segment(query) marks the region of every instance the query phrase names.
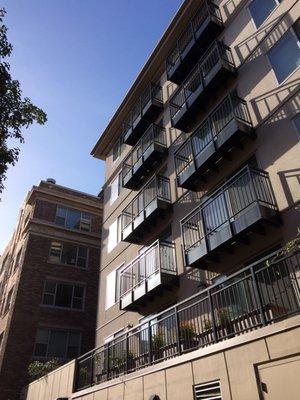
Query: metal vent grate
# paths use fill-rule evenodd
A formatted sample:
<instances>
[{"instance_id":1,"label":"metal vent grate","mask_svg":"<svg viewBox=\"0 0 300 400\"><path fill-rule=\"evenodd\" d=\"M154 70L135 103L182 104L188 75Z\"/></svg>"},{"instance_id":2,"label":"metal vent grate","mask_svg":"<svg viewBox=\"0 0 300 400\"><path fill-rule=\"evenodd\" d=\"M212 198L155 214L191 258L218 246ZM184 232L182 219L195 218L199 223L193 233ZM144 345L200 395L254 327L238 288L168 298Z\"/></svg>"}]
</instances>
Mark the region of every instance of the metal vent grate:
<instances>
[{"instance_id":1,"label":"metal vent grate","mask_svg":"<svg viewBox=\"0 0 300 400\"><path fill-rule=\"evenodd\" d=\"M217 381L207 382L209 383L199 384L194 386L194 396L195 400L222 400L221 393L221 389L220 382L218 379Z\"/></svg>"}]
</instances>

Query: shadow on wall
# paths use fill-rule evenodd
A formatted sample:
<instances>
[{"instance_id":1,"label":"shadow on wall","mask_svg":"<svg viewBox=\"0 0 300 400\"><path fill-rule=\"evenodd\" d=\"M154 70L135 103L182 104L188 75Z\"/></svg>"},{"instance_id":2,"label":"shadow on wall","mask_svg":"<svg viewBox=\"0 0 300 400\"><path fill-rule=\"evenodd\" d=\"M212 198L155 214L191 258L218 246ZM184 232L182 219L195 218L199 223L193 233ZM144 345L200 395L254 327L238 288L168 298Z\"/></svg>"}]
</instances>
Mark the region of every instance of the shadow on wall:
<instances>
[{"instance_id":1,"label":"shadow on wall","mask_svg":"<svg viewBox=\"0 0 300 400\"><path fill-rule=\"evenodd\" d=\"M254 113L256 118L257 125L261 125L263 123L267 120L267 124L270 124L287 117L283 111L284 110L279 111L279 108L288 100L289 100L295 116L300 110L300 100L299 89L300 79L295 79L274 89L259 96L252 98L250 102Z\"/></svg>"},{"instance_id":2,"label":"shadow on wall","mask_svg":"<svg viewBox=\"0 0 300 400\"><path fill-rule=\"evenodd\" d=\"M241 42L234 46L235 51L240 63L238 67L242 64L246 62L250 62L256 59L266 52L271 49L274 45L283 35L289 28L293 23L293 21L288 13L283 16L280 16L265 25L261 28L256 30L256 32ZM249 13L248 21L246 22L250 23L251 19ZM245 20L243 24L245 26Z\"/></svg>"},{"instance_id":3,"label":"shadow on wall","mask_svg":"<svg viewBox=\"0 0 300 400\"><path fill-rule=\"evenodd\" d=\"M299 196L297 199L297 191L294 189L298 187L298 195L300 191L300 168L296 168L298 169L294 169L283 171L278 172L278 174L288 205L289 208L296 206L298 207L296 208L298 212L300 211L299 202Z\"/></svg>"}]
</instances>

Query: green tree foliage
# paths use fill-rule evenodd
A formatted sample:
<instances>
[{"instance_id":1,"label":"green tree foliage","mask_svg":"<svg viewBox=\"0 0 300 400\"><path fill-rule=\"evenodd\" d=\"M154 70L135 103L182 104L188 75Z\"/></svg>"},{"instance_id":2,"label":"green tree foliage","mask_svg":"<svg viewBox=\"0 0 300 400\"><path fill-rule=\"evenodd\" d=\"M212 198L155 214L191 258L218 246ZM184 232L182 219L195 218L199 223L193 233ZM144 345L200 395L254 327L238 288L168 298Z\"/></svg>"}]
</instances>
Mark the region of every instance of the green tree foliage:
<instances>
[{"instance_id":1,"label":"green tree foliage","mask_svg":"<svg viewBox=\"0 0 300 400\"><path fill-rule=\"evenodd\" d=\"M22 93L19 81L12 79L10 72L10 66L6 59L12 54L12 45L8 42L7 35L7 27L2 23L6 12L4 8L0 8L0 194L3 190L6 173L9 165L13 165L17 162L20 151L18 147L10 147L10 144L15 141L23 143L24 139L22 135L22 130L27 128L33 123L43 124L47 121L47 117L44 111L32 104L28 97L22 98Z\"/></svg>"},{"instance_id":2,"label":"green tree foliage","mask_svg":"<svg viewBox=\"0 0 300 400\"><path fill-rule=\"evenodd\" d=\"M28 369L28 374L32 379L33 380L38 379L44 376L50 372L58 368L61 364L58 359L52 359L50 360L45 362L35 361L29 364Z\"/></svg>"}]
</instances>

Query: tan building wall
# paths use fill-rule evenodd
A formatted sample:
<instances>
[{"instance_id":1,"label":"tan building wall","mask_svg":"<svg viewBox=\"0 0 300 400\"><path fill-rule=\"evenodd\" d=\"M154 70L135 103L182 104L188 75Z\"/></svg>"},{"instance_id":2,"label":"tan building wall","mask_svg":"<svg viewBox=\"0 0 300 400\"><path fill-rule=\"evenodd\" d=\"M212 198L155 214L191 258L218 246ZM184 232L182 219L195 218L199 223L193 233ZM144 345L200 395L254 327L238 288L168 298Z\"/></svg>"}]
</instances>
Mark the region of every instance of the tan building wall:
<instances>
[{"instance_id":1,"label":"tan building wall","mask_svg":"<svg viewBox=\"0 0 300 400\"><path fill-rule=\"evenodd\" d=\"M300 17L300 2L295 0L286 0L276 8L259 29L256 29L248 9L249 0L229 3L225 0L218 2L226 28L220 37L231 49L238 71L238 79L221 86L204 111L200 111L194 122L196 126L230 90L236 89L240 97L246 100L257 136L256 140L247 143L243 149L234 152L231 160L223 163L220 169L211 175L201 192L194 193L190 192L182 196L183 190L177 187L173 156L174 152L182 142L182 135L171 127L168 100L177 86L167 80L164 63L165 59L160 53L149 67L140 85L146 81L159 81L163 88L164 110L156 122L162 119L169 136L169 155L157 170L170 179L173 205L173 212L170 217L162 221L147 235L144 245L150 245L168 225L172 225L172 238L176 246L177 267L180 278L179 288L175 287L168 295L134 313L120 311L118 304L106 310L105 305L107 275L124 262L128 263L136 257L141 246L124 242L120 242L111 252L107 252L108 229L138 192L122 188L119 196L114 203L110 205L111 182L121 170L122 161L131 150L131 146L126 145L120 157L113 163L111 150L106 158L106 182L104 188L104 210L102 255L98 322L97 329L97 344L101 345L105 337L131 324L136 325L141 317L157 312L197 291L200 281L206 282L205 274L184 265L182 254L182 240L180 230L180 220L192 210L199 202L200 197L217 187L253 155L257 158L259 167L269 173L270 178L283 223L280 228L270 228L263 240L258 236L254 237L250 246L239 246L233 254L222 254L222 259L217 268L221 272L230 273L249 262L254 258L277 245L284 243L296 235L299 218L297 208L300 200L299 167L300 142L292 120L299 112L299 96L300 69L296 69L283 83L279 85L267 57L266 53L294 23ZM136 91L120 110L115 118L115 129L111 128L111 133L117 136L121 129L117 124L121 122L132 105L134 97L140 93ZM182 16L182 27L199 2L195 1L185 1L187 11ZM171 47L178 35L178 25L175 25L173 34L169 34L167 47Z\"/></svg>"}]
</instances>

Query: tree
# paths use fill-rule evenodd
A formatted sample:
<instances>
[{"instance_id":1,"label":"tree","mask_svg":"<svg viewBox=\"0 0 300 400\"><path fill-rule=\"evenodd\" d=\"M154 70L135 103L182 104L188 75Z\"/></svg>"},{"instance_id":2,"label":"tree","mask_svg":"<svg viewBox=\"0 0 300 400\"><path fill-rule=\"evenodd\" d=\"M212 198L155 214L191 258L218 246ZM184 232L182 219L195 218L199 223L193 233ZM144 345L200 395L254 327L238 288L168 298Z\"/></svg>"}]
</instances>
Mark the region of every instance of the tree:
<instances>
[{"instance_id":1,"label":"tree","mask_svg":"<svg viewBox=\"0 0 300 400\"><path fill-rule=\"evenodd\" d=\"M39 124L43 124L47 121L47 117L44 111L32 104L29 98L22 98L22 93L19 81L12 78L10 72L10 66L6 59L11 55L13 48L7 38L7 27L2 23L6 12L4 8L0 8L0 193L3 191L6 174L9 165L14 165L18 160L20 149L17 147L10 147L9 143L16 141L23 143L24 139L22 134L22 130L27 128L35 122Z\"/></svg>"},{"instance_id":2,"label":"tree","mask_svg":"<svg viewBox=\"0 0 300 400\"><path fill-rule=\"evenodd\" d=\"M35 361L29 364L28 369L28 374L32 380L38 379L46 375L61 366L61 364L58 359L54 358L45 362Z\"/></svg>"}]
</instances>

